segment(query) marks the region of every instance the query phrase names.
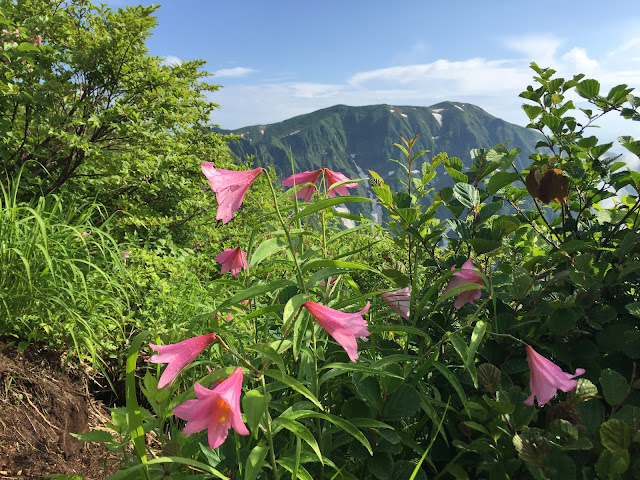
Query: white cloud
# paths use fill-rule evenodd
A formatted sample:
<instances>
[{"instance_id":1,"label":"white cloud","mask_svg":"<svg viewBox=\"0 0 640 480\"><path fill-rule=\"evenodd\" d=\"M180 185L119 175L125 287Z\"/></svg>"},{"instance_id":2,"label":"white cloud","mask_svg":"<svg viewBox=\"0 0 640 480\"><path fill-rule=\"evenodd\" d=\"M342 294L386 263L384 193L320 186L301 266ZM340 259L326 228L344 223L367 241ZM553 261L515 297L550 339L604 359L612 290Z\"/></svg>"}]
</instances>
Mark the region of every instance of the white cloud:
<instances>
[{"instance_id":1,"label":"white cloud","mask_svg":"<svg viewBox=\"0 0 640 480\"><path fill-rule=\"evenodd\" d=\"M562 56L562 60L578 71L585 73L595 70L599 65L598 61L589 58L585 49L579 47L575 47Z\"/></svg>"},{"instance_id":2,"label":"white cloud","mask_svg":"<svg viewBox=\"0 0 640 480\"><path fill-rule=\"evenodd\" d=\"M510 48L524 54L523 58L513 59L500 58L496 59L473 58L457 61L442 59L427 63L397 65L355 73L340 83L293 82L289 77L278 78L275 74L268 80L262 77L263 84L230 84L220 91L212 93L210 98L223 107L214 113L213 120L225 128L237 128L248 125L274 123L298 115L339 104L355 106L377 104L428 106L446 100L475 104L489 113L512 123L526 125L529 121L520 106L527 101L518 97L519 93L534 83L529 63L533 60L541 66L555 68L558 77L570 78L576 73L585 73L590 78L597 78L602 85L601 92L605 95L612 86L623 83L640 88L640 67L628 61L634 45L640 44L640 39L628 41L597 57L589 55L588 50L579 45L564 49L560 40L547 34L510 39L507 43ZM613 141L620 135L630 135L640 139L640 123L622 119L615 111L595 122L601 127L588 132L604 142ZM582 98L572 94L567 97L573 99L578 107L591 108ZM582 112L575 110L577 121L582 120Z\"/></svg>"},{"instance_id":3,"label":"white cloud","mask_svg":"<svg viewBox=\"0 0 640 480\"><path fill-rule=\"evenodd\" d=\"M218 70L212 73L217 77L244 77L256 71L252 68L242 67L234 67L236 68L222 69Z\"/></svg>"},{"instance_id":4,"label":"white cloud","mask_svg":"<svg viewBox=\"0 0 640 480\"><path fill-rule=\"evenodd\" d=\"M509 38L504 41L505 46L510 49L524 54L527 62L535 62L541 67L549 66L553 62L557 49L561 46L561 41L553 35L539 34L537 35L528 35L520 37L515 37Z\"/></svg>"},{"instance_id":5,"label":"white cloud","mask_svg":"<svg viewBox=\"0 0 640 480\"><path fill-rule=\"evenodd\" d=\"M183 62L179 57L171 55L167 55L169 56L164 57L161 62L161 65L169 66L178 65L182 64Z\"/></svg>"}]
</instances>

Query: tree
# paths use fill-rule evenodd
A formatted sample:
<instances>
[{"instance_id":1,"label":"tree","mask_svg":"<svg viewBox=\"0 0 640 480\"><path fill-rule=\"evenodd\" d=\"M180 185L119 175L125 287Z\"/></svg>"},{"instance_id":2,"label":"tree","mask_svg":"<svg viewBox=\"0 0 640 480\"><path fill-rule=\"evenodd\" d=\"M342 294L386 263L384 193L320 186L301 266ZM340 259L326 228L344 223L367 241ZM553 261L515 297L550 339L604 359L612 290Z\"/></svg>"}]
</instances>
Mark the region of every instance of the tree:
<instances>
[{"instance_id":1,"label":"tree","mask_svg":"<svg viewBox=\"0 0 640 480\"><path fill-rule=\"evenodd\" d=\"M206 98L206 93L216 91L219 87L206 81L210 74L203 69L204 61L195 60L168 66L161 58L150 56L145 43L156 23L153 13L158 6L140 6L114 10L83 0L26 0L22 1L0 1L0 47L0 112L0 163L5 174L2 182L12 178L24 166L21 198L28 199L63 189L84 197L96 197L111 210L127 211L126 224L150 228L157 226L176 228L211 208L211 197L198 194L204 184L199 165L204 159L223 166L231 162L226 142L230 138L211 131L211 114L217 106Z\"/></svg>"}]
</instances>

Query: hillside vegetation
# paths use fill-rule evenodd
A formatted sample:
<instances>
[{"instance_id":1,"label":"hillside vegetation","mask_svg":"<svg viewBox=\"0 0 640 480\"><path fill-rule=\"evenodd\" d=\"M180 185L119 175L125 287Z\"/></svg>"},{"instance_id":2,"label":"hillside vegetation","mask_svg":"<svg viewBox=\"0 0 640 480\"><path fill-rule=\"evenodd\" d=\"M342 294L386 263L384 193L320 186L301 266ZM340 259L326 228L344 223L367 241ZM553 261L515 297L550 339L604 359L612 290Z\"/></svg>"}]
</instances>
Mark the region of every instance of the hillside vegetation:
<instances>
[{"instance_id":1,"label":"hillside vegetation","mask_svg":"<svg viewBox=\"0 0 640 480\"><path fill-rule=\"evenodd\" d=\"M508 479L640 479L640 377L640 173L627 167L613 147L591 134L603 114L638 121L640 101L624 83L609 89L580 73L568 79L532 62L533 81L520 93L527 129L509 125L472 105L447 102L430 107L336 106L276 124L227 132L212 127L216 106L204 96L218 87L206 83L202 61L170 66L149 54L145 43L155 24L154 6L110 10L85 0L0 2L0 101L4 115L0 120L0 346L4 357L50 363L46 380L33 378L36 363L0 365L0 401L10 418L0 419L0 466L16 478L56 456L55 465L64 466L64 455L87 455L86 467L105 457L102 476L111 480L175 478L343 480ZM87 413L89 395L108 403L108 420ZM615 145L640 158L640 142L622 133ZM60 377L59 369L83 382L85 392ZM377 223L355 212L382 211ZM102 444L103 448L82 449L78 441Z\"/></svg>"}]
</instances>

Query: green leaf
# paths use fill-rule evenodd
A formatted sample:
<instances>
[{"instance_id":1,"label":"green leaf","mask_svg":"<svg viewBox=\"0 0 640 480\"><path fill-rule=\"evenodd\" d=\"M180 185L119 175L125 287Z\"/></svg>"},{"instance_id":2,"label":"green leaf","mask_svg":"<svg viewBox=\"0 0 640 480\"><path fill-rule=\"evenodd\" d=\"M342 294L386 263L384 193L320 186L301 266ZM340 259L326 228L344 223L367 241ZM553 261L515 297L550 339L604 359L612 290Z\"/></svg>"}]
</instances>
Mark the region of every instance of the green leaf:
<instances>
[{"instance_id":1,"label":"green leaf","mask_svg":"<svg viewBox=\"0 0 640 480\"><path fill-rule=\"evenodd\" d=\"M478 379L475 367L475 358L477 350L482 340L487 328L486 322L480 320L476 324L472 333L466 360L465 361L465 367L470 371L475 388L478 389Z\"/></svg>"},{"instance_id":2,"label":"green leaf","mask_svg":"<svg viewBox=\"0 0 640 480\"><path fill-rule=\"evenodd\" d=\"M525 112L529 118L530 120L534 120L537 116L539 116L542 111L542 107L533 105L524 104L523 103L522 108Z\"/></svg>"},{"instance_id":3,"label":"green leaf","mask_svg":"<svg viewBox=\"0 0 640 480\"><path fill-rule=\"evenodd\" d=\"M596 80L592 79L588 79L580 82L576 87L578 94L585 98L590 99L594 98L595 96L599 95L600 87L600 83Z\"/></svg>"},{"instance_id":4,"label":"green leaf","mask_svg":"<svg viewBox=\"0 0 640 480\"><path fill-rule=\"evenodd\" d=\"M556 419L551 422L549 428L550 432L555 435L558 440L563 444L578 440L579 435L576 427L568 421L564 419Z\"/></svg>"},{"instance_id":5,"label":"green leaf","mask_svg":"<svg viewBox=\"0 0 640 480\"><path fill-rule=\"evenodd\" d=\"M126 409L126 418L131 437L138 460L144 465L147 461L146 451L145 432L143 427L141 410L137 401L136 388L136 379L135 374L136 370L138 353L142 344L150 334L150 331L146 330L139 333L133 340L127 352L126 367L125 391ZM148 480L149 477L148 469L145 466L142 471L143 477Z\"/></svg>"},{"instance_id":6,"label":"green leaf","mask_svg":"<svg viewBox=\"0 0 640 480\"><path fill-rule=\"evenodd\" d=\"M268 452L268 448L262 440L259 444L254 447L248 457L245 465L244 480L255 480L258 474L262 469L266 456Z\"/></svg>"},{"instance_id":7,"label":"green leaf","mask_svg":"<svg viewBox=\"0 0 640 480\"><path fill-rule=\"evenodd\" d=\"M489 194L493 194L497 192L501 189L511 184L520 178L516 172L497 172L490 178L487 187L487 191Z\"/></svg>"},{"instance_id":8,"label":"green leaf","mask_svg":"<svg viewBox=\"0 0 640 480\"><path fill-rule=\"evenodd\" d=\"M636 302L628 304L625 307L629 312L630 313L637 318L640 318L640 302Z\"/></svg>"},{"instance_id":9,"label":"green leaf","mask_svg":"<svg viewBox=\"0 0 640 480\"><path fill-rule=\"evenodd\" d=\"M381 419L388 421L392 421L410 417L418 411L420 407L420 397L417 391L412 387L407 384L401 384L392 394L388 396L384 404L381 414Z\"/></svg>"},{"instance_id":10,"label":"green leaf","mask_svg":"<svg viewBox=\"0 0 640 480\"><path fill-rule=\"evenodd\" d=\"M296 476L298 480L314 480L312 476L309 473L302 465L299 465L298 466L294 458L288 457L277 459L277 463L281 465L288 471L293 474L294 470L295 470L297 465L297 474Z\"/></svg>"},{"instance_id":11,"label":"green leaf","mask_svg":"<svg viewBox=\"0 0 640 480\"><path fill-rule=\"evenodd\" d=\"M379 273L377 270L367 265L351 262L337 260L321 259L314 259L307 262L300 267L303 273L313 269L324 268L340 268L345 269L345 273L349 270L367 270L372 272Z\"/></svg>"},{"instance_id":12,"label":"green leaf","mask_svg":"<svg viewBox=\"0 0 640 480\"><path fill-rule=\"evenodd\" d=\"M373 457L369 458L367 462L367 472L373 474L377 478L381 480L389 480L392 473L394 463L393 458L389 452L376 451Z\"/></svg>"},{"instance_id":13,"label":"green leaf","mask_svg":"<svg viewBox=\"0 0 640 480\"><path fill-rule=\"evenodd\" d=\"M576 388L569 392L568 397L568 402L573 405L577 405L581 403L594 398L597 397L598 393L597 387L589 380L584 378L578 378Z\"/></svg>"},{"instance_id":14,"label":"green leaf","mask_svg":"<svg viewBox=\"0 0 640 480\"><path fill-rule=\"evenodd\" d=\"M600 379L603 395L609 405L614 406L620 404L625 397L627 393L629 386L628 382L622 375L615 371L610 369L604 369L601 374Z\"/></svg>"},{"instance_id":15,"label":"green leaf","mask_svg":"<svg viewBox=\"0 0 640 480\"><path fill-rule=\"evenodd\" d=\"M248 392L243 396L242 401L243 411L246 417L246 420L250 430L256 432L262 418L267 409L271 399L271 395L267 392L263 394L260 390L255 389Z\"/></svg>"},{"instance_id":16,"label":"green leaf","mask_svg":"<svg viewBox=\"0 0 640 480\"><path fill-rule=\"evenodd\" d=\"M465 392L457 378L452 374L448 367L439 362L433 361L433 366L444 376L454 389L461 401L463 405L468 416L472 417L468 408L468 401Z\"/></svg>"},{"instance_id":17,"label":"green leaf","mask_svg":"<svg viewBox=\"0 0 640 480\"><path fill-rule=\"evenodd\" d=\"M287 413L287 417L292 419L305 418L318 418L326 420L335 425L359 441L368 451L370 455L374 455L370 444L365 435L354 425L350 422L342 418L335 415L317 412L309 410L303 410L301 411L293 411ZM374 428L390 428L385 424L377 422ZM374 420L366 419L359 419L367 424L370 422L375 422Z\"/></svg>"},{"instance_id":18,"label":"green leaf","mask_svg":"<svg viewBox=\"0 0 640 480\"><path fill-rule=\"evenodd\" d=\"M283 325L284 323L283 331L289 332L292 322L296 321L300 316L302 307L306 300L307 296L303 293L292 296L287 302L284 309L283 314ZM284 368L281 369L284 374Z\"/></svg>"},{"instance_id":19,"label":"green leaf","mask_svg":"<svg viewBox=\"0 0 640 480\"><path fill-rule=\"evenodd\" d=\"M268 376L288 386L294 390L301 394L309 400L316 406L321 410L325 410L321 404L315 396L302 384L297 380L277 370L267 369L264 373L264 375Z\"/></svg>"},{"instance_id":20,"label":"green leaf","mask_svg":"<svg viewBox=\"0 0 640 480\"><path fill-rule=\"evenodd\" d=\"M115 437L110 433L106 431L102 430L90 430L92 431L77 434L75 433L68 433L72 436L82 441L87 442L95 442L102 443L115 442Z\"/></svg>"},{"instance_id":21,"label":"green leaf","mask_svg":"<svg viewBox=\"0 0 640 480\"><path fill-rule=\"evenodd\" d=\"M619 450L627 450L631 444L631 427L622 421L617 419L609 419L600 426L600 439L603 446L612 452Z\"/></svg>"},{"instance_id":22,"label":"green leaf","mask_svg":"<svg viewBox=\"0 0 640 480\"><path fill-rule=\"evenodd\" d=\"M562 335L576 328L577 316L573 309L554 309L547 318L546 323L551 334L558 335Z\"/></svg>"},{"instance_id":23,"label":"green leaf","mask_svg":"<svg viewBox=\"0 0 640 480\"><path fill-rule=\"evenodd\" d=\"M502 246L502 242L495 240L489 240L482 238L472 238L468 240L468 242L477 254L483 254L492 252Z\"/></svg>"},{"instance_id":24,"label":"green leaf","mask_svg":"<svg viewBox=\"0 0 640 480\"><path fill-rule=\"evenodd\" d=\"M527 270L522 267L518 265L514 265L511 277L511 284L507 287L512 296L516 299L520 299L524 297L528 291L533 285L533 282Z\"/></svg>"},{"instance_id":25,"label":"green leaf","mask_svg":"<svg viewBox=\"0 0 640 480\"><path fill-rule=\"evenodd\" d=\"M289 280L275 280L267 283L260 283L242 291L221 303L217 310L221 311L225 311L228 307L239 304L245 300L249 300L266 293L274 292L288 286L296 286L296 284Z\"/></svg>"},{"instance_id":26,"label":"green leaf","mask_svg":"<svg viewBox=\"0 0 640 480\"><path fill-rule=\"evenodd\" d=\"M179 457L157 457L147 462L135 465L119 471L107 478L107 480L124 480L131 477L132 474L139 470L148 468L148 466L154 465L158 465L166 463L172 463L190 466L203 471L223 480L229 480L229 478L214 468L201 462L187 458Z\"/></svg>"},{"instance_id":27,"label":"green leaf","mask_svg":"<svg viewBox=\"0 0 640 480\"><path fill-rule=\"evenodd\" d=\"M484 399L487 404L503 415L508 415L514 412L516 406L511 403L493 400L485 396Z\"/></svg>"},{"instance_id":28,"label":"green leaf","mask_svg":"<svg viewBox=\"0 0 640 480\"><path fill-rule=\"evenodd\" d=\"M290 223L292 223L299 219L333 206L345 203L364 202L372 202L371 198L361 197L343 196L345 197L337 197L329 198L313 204L307 207L289 219Z\"/></svg>"},{"instance_id":29,"label":"green leaf","mask_svg":"<svg viewBox=\"0 0 640 480\"><path fill-rule=\"evenodd\" d=\"M559 449L555 448L550 451L544 458L544 462L549 479L577 480L576 467L572 459L566 453Z\"/></svg>"},{"instance_id":30,"label":"green leaf","mask_svg":"<svg viewBox=\"0 0 640 480\"><path fill-rule=\"evenodd\" d=\"M459 183L454 184L453 191L453 196L457 199L466 207L470 209L474 209L478 205L480 201L480 196L478 190L472 185L465 183Z\"/></svg>"},{"instance_id":31,"label":"green leaf","mask_svg":"<svg viewBox=\"0 0 640 480\"><path fill-rule=\"evenodd\" d=\"M310 446L317 456L321 463L323 463L322 455L317 442L315 438L308 428L300 423L285 416L280 416L272 422L273 426L276 431L281 428L285 428L306 442Z\"/></svg>"},{"instance_id":32,"label":"green leaf","mask_svg":"<svg viewBox=\"0 0 640 480\"><path fill-rule=\"evenodd\" d=\"M627 471L630 464L630 458L628 450L617 450L613 452L609 450L603 450L600 455L596 463L595 468L599 478L617 478L612 475L620 475Z\"/></svg>"},{"instance_id":33,"label":"green leaf","mask_svg":"<svg viewBox=\"0 0 640 480\"><path fill-rule=\"evenodd\" d=\"M261 243L256 249L253 254L250 260L249 264L252 268L256 266L263 260L286 248L286 244L279 238L270 238Z\"/></svg>"},{"instance_id":34,"label":"green leaf","mask_svg":"<svg viewBox=\"0 0 640 480\"><path fill-rule=\"evenodd\" d=\"M459 182L466 182L467 180L467 176L459 171L453 168L446 166L445 165L445 169L449 175L453 178L454 181Z\"/></svg>"}]
</instances>

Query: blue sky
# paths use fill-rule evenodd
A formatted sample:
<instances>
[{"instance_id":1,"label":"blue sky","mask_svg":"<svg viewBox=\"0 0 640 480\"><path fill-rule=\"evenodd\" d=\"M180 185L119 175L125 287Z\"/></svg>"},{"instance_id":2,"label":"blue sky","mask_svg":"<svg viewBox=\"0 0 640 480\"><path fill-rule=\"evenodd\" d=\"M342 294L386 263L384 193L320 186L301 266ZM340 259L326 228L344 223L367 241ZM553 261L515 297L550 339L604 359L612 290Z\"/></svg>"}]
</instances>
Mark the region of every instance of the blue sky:
<instances>
[{"instance_id":1,"label":"blue sky","mask_svg":"<svg viewBox=\"0 0 640 480\"><path fill-rule=\"evenodd\" d=\"M637 0L603 1L461 1L383 1L379 0L267 1L166 0L156 12L159 23L148 42L151 53L172 62L194 59L205 59L214 82L224 87L210 97L222 107L213 114L213 121L224 128L271 123L336 104L359 105L380 104L428 106L446 100L477 104L491 114L520 125L528 123L518 94L533 82L529 62L557 69L566 78L578 72L599 80L605 90L621 82L640 89L640 11ZM639 122L612 120L603 123L599 136L611 139L624 133L640 137ZM111 8L154 1L109 0Z\"/></svg>"}]
</instances>

